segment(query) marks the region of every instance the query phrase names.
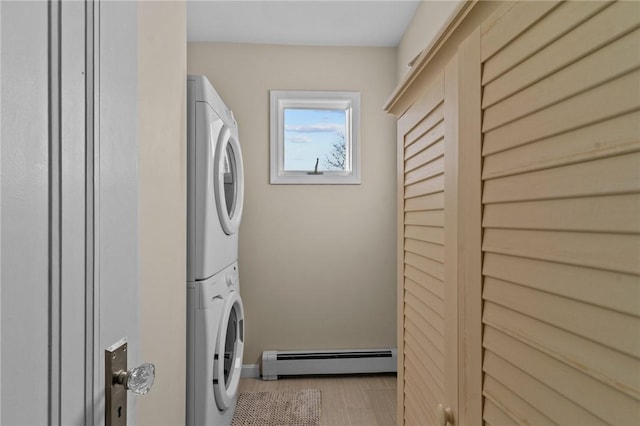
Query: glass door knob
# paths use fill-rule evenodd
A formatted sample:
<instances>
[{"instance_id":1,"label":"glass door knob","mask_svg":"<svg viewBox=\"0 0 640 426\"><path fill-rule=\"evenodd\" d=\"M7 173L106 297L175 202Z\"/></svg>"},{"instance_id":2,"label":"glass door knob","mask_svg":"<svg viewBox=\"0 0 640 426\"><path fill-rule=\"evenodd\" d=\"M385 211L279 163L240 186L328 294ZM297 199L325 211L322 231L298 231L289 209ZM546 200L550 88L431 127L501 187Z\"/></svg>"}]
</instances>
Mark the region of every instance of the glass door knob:
<instances>
[{"instance_id":1,"label":"glass door knob","mask_svg":"<svg viewBox=\"0 0 640 426\"><path fill-rule=\"evenodd\" d=\"M122 385L127 389L137 394L143 395L149 392L154 382L155 376L155 366L150 363L144 363L137 367L125 371L121 370L115 373L113 377L115 383Z\"/></svg>"}]
</instances>

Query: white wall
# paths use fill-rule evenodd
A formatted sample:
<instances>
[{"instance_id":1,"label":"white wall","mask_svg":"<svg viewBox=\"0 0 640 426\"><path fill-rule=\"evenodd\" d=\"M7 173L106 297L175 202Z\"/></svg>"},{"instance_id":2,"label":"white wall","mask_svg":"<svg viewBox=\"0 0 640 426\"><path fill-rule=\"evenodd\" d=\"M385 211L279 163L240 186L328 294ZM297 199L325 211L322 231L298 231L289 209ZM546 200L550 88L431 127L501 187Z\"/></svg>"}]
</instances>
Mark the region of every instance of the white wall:
<instances>
[{"instance_id":1,"label":"white wall","mask_svg":"<svg viewBox=\"0 0 640 426\"><path fill-rule=\"evenodd\" d=\"M409 69L408 63L425 49L433 40L437 36L441 29L449 20L452 17L462 0L449 0L447 1L422 1L415 14L410 24L402 38L397 48L398 52L397 57L397 72L398 80L401 80L404 75Z\"/></svg>"},{"instance_id":2,"label":"white wall","mask_svg":"<svg viewBox=\"0 0 640 426\"><path fill-rule=\"evenodd\" d=\"M263 349L286 349L358 348L395 346L396 333L395 220L395 119L381 110L396 82L395 48L341 48L208 43L190 43L188 47L188 73L206 75L234 113L238 122L245 169L245 208L240 233L239 263L241 292L245 306L246 324L245 364L257 363ZM353 90L361 92L362 112L362 185L269 185L269 89L292 90Z\"/></svg>"},{"instance_id":3,"label":"white wall","mask_svg":"<svg viewBox=\"0 0 640 426\"><path fill-rule=\"evenodd\" d=\"M139 214L141 334L141 360L156 364L156 381L150 393L139 398L137 425L183 425L185 420L186 338L186 143L185 135L186 75L186 7L183 1L161 2L139 2L138 16L139 34L139 161Z\"/></svg>"}]
</instances>

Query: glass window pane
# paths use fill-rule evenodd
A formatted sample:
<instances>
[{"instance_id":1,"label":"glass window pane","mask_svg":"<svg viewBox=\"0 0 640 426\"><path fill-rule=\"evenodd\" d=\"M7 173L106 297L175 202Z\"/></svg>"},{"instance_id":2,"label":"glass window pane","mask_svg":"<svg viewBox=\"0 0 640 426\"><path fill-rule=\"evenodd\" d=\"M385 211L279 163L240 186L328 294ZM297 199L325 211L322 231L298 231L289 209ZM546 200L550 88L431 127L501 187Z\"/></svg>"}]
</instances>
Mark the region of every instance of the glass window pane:
<instances>
[{"instance_id":1,"label":"glass window pane","mask_svg":"<svg viewBox=\"0 0 640 426\"><path fill-rule=\"evenodd\" d=\"M299 171L314 172L317 163L317 171L347 171L351 169L347 161L346 118L346 110L338 109L322 109L284 108L284 171Z\"/></svg>"}]
</instances>

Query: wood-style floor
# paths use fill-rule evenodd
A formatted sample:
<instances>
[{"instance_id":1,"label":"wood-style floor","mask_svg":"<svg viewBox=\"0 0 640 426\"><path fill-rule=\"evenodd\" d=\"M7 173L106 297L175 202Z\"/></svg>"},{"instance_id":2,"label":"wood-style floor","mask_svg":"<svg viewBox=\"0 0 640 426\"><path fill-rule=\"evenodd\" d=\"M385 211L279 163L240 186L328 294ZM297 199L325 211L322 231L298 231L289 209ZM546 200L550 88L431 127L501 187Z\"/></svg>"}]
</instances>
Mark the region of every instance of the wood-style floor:
<instances>
[{"instance_id":1,"label":"wood-style floor","mask_svg":"<svg viewBox=\"0 0 640 426\"><path fill-rule=\"evenodd\" d=\"M246 378L241 379L239 392L253 392L270 391L277 392L294 391L306 389L319 389L322 395L321 416L320 426L396 426L396 375L358 375L356 376L338 376L282 378L276 381L264 381L260 379Z\"/></svg>"}]
</instances>

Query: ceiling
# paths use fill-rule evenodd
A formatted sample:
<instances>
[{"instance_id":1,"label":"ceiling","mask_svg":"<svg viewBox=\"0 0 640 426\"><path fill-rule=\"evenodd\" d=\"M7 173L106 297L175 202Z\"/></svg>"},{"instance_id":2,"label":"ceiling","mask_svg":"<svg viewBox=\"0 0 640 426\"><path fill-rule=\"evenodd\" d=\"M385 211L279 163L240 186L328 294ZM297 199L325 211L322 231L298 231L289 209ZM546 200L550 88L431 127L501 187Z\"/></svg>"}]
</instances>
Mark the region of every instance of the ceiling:
<instances>
[{"instance_id":1,"label":"ceiling","mask_svg":"<svg viewBox=\"0 0 640 426\"><path fill-rule=\"evenodd\" d=\"M341 46L397 46L421 1L415 0L232 0L189 0L187 4L187 39L191 42L203 41L216 42L281 44Z\"/></svg>"}]
</instances>

